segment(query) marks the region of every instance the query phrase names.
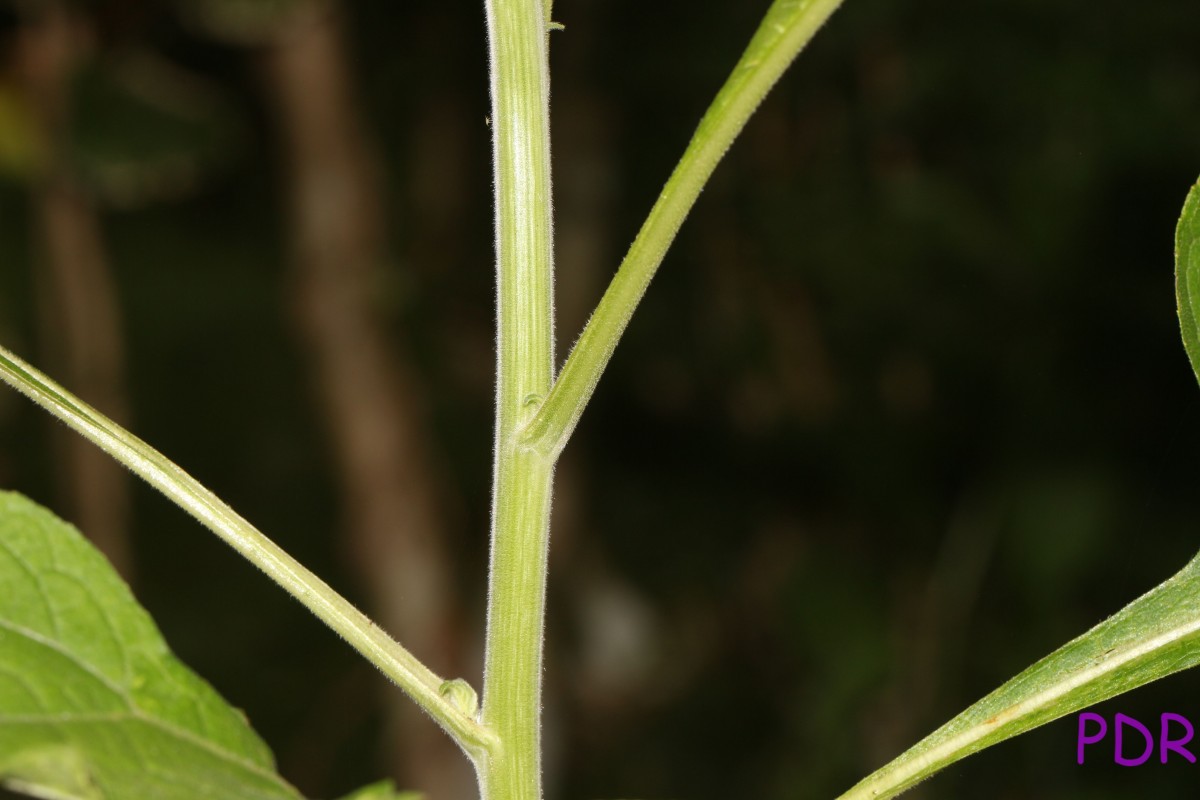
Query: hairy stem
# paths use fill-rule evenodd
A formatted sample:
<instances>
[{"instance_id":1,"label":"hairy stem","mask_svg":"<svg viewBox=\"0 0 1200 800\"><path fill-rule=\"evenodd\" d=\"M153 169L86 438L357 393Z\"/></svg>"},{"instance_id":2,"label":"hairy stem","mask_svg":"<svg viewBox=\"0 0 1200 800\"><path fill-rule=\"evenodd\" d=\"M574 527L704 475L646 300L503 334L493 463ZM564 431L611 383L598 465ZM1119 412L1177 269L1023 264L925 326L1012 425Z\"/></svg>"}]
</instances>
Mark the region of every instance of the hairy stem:
<instances>
[{"instance_id":1,"label":"hairy stem","mask_svg":"<svg viewBox=\"0 0 1200 800\"><path fill-rule=\"evenodd\" d=\"M517 436L550 390L553 366L553 308L547 43L548 3L543 0L486 0L491 82L496 222L498 329L495 448L488 619L482 723L497 734L501 743L479 767L480 789L485 800L540 800L540 729L542 638L553 460L522 447Z\"/></svg>"},{"instance_id":2,"label":"hairy stem","mask_svg":"<svg viewBox=\"0 0 1200 800\"><path fill-rule=\"evenodd\" d=\"M0 379L12 385L164 494L254 564L348 642L368 660L402 688L478 762L495 743L495 737L442 693L445 682L336 592L169 459L0 346Z\"/></svg>"},{"instance_id":3,"label":"hairy stem","mask_svg":"<svg viewBox=\"0 0 1200 800\"><path fill-rule=\"evenodd\" d=\"M800 51L843 0L776 0L766 15L752 41L700 123L689 146L668 181L560 373L551 392L530 425L522 432L522 442L551 459L558 455L568 440L612 355L616 345L683 222L719 162L759 104Z\"/></svg>"}]
</instances>

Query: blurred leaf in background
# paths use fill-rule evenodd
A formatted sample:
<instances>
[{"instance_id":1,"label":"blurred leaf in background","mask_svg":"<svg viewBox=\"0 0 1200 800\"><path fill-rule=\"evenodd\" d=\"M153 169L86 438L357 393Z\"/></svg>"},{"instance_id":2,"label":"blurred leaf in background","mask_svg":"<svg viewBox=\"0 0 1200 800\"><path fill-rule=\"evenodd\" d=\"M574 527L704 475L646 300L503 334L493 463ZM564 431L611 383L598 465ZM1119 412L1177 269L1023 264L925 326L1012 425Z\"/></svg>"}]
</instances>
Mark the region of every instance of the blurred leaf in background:
<instances>
[{"instance_id":1,"label":"blurred leaf in background","mask_svg":"<svg viewBox=\"0 0 1200 800\"><path fill-rule=\"evenodd\" d=\"M219 173L239 153L240 122L216 86L150 53L142 52L91 62L78 71L73 88L73 127L71 158L88 188L114 206L127 206L174 198L196 190L197 185Z\"/></svg>"},{"instance_id":2,"label":"blurred leaf in background","mask_svg":"<svg viewBox=\"0 0 1200 800\"><path fill-rule=\"evenodd\" d=\"M46 158L45 143L38 135L32 111L26 99L13 82L0 78L0 174L10 178L27 179L44 167Z\"/></svg>"}]
</instances>

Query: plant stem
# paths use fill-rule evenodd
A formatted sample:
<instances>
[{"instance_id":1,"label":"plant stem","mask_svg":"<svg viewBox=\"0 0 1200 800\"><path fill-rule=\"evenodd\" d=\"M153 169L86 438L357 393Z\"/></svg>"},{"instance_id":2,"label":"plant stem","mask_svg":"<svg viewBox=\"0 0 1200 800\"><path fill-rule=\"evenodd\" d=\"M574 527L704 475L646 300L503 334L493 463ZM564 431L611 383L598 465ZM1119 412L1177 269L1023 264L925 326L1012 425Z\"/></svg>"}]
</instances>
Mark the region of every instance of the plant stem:
<instances>
[{"instance_id":1,"label":"plant stem","mask_svg":"<svg viewBox=\"0 0 1200 800\"><path fill-rule=\"evenodd\" d=\"M549 91L546 0L486 0L491 83L496 224L498 319L497 397L488 620L482 722L499 736L500 743L478 767L481 793L485 800L541 800L540 729L542 638L553 460L522 447L517 436L551 388L553 365L552 223L549 146Z\"/></svg>"},{"instance_id":2,"label":"plant stem","mask_svg":"<svg viewBox=\"0 0 1200 800\"><path fill-rule=\"evenodd\" d=\"M0 377L155 487L263 571L404 690L477 761L496 744L494 735L442 694L444 681L346 600L173 462L0 346Z\"/></svg>"},{"instance_id":3,"label":"plant stem","mask_svg":"<svg viewBox=\"0 0 1200 800\"><path fill-rule=\"evenodd\" d=\"M570 355L536 417L522 433L522 442L553 460L559 454L574 429L632 315L683 222L715 168L758 105L802 49L843 0L776 0L732 73L702 119L684 155L673 172Z\"/></svg>"}]
</instances>

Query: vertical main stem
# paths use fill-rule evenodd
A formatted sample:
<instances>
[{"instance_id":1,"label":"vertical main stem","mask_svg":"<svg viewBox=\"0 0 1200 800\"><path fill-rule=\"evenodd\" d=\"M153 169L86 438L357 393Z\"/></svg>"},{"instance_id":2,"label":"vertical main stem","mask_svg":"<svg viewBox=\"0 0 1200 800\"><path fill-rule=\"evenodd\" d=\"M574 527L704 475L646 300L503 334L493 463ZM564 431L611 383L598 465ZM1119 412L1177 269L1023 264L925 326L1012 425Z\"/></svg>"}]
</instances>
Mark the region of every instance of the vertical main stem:
<instances>
[{"instance_id":1,"label":"vertical main stem","mask_svg":"<svg viewBox=\"0 0 1200 800\"><path fill-rule=\"evenodd\" d=\"M541 800L540 733L542 642L553 460L519 446L518 432L538 410L551 385L553 373L552 215L550 198L549 97L546 3L542 0L486 0L491 82L496 222L498 327L497 397L488 618L482 722L499 736L500 744L476 763L484 800Z\"/></svg>"}]
</instances>

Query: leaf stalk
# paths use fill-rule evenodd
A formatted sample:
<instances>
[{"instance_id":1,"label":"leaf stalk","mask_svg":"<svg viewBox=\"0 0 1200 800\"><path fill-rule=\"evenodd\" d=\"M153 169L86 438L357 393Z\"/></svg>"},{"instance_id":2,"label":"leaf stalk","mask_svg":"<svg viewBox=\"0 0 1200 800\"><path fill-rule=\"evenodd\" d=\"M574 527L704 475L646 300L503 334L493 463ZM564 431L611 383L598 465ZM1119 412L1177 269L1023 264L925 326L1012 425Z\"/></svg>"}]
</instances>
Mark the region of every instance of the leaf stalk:
<instances>
[{"instance_id":1,"label":"leaf stalk","mask_svg":"<svg viewBox=\"0 0 1200 800\"><path fill-rule=\"evenodd\" d=\"M321 579L311 572L172 461L4 348L0 346L0 379L5 381L156 488L274 580L406 692L477 761L496 746L496 735L448 701L439 691L444 681Z\"/></svg>"}]
</instances>

